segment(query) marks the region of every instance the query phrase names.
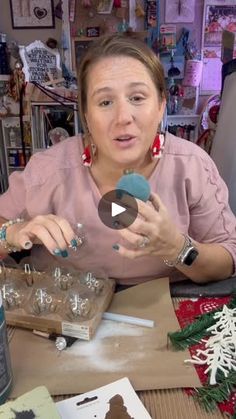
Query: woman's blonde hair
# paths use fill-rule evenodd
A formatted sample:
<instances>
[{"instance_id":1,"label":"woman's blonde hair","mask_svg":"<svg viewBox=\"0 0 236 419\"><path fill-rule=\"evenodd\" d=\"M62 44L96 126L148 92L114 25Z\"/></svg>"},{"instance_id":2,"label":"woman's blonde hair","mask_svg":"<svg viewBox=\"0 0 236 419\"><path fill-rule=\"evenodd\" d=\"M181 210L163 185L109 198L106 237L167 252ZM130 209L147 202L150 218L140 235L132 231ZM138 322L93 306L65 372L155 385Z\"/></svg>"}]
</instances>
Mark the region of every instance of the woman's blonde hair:
<instances>
[{"instance_id":1,"label":"woman's blonde hair","mask_svg":"<svg viewBox=\"0 0 236 419\"><path fill-rule=\"evenodd\" d=\"M78 71L78 98L79 110L82 126L85 132L87 131L85 118L85 114L87 107L87 81L89 72L92 65L106 57L117 56L125 56L135 58L144 64L150 75L156 87L160 100L166 99L166 88L163 68L157 56L147 45L144 41L133 36L122 34L113 34L111 35L104 35L91 42L91 44L81 59Z\"/></svg>"}]
</instances>

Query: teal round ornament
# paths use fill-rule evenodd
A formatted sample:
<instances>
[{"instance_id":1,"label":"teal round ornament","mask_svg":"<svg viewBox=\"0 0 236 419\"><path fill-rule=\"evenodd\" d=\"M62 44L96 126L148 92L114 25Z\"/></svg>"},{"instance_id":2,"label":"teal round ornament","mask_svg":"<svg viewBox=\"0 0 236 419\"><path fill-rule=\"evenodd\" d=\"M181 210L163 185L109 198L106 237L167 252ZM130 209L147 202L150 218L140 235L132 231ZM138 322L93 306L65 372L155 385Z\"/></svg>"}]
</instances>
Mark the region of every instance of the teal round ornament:
<instances>
[{"instance_id":1,"label":"teal round ornament","mask_svg":"<svg viewBox=\"0 0 236 419\"><path fill-rule=\"evenodd\" d=\"M120 191L123 190L130 195L141 200L145 202L149 199L151 191L150 186L148 182L145 177L137 173L132 172L130 173L124 174L119 180L116 186L116 189Z\"/></svg>"}]
</instances>

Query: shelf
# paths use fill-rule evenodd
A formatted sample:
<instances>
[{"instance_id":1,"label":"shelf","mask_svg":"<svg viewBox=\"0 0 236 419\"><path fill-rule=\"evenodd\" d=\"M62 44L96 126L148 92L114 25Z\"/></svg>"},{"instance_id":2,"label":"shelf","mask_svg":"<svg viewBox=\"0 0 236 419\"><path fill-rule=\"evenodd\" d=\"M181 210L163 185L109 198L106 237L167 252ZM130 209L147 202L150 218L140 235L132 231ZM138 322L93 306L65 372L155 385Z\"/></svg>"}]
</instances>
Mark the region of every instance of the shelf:
<instances>
[{"instance_id":1,"label":"shelf","mask_svg":"<svg viewBox=\"0 0 236 419\"><path fill-rule=\"evenodd\" d=\"M197 114L170 114L172 115L167 115L167 118L174 118L178 119L187 118L199 118L199 115Z\"/></svg>"},{"instance_id":2,"label":"shelf","mask_svg":"<svg viewBox=\"0 0 236 419\"><path fill-rule=\"evenodd\" d=\"M9 116L7 117L6 117L2 120L3 124L3 128L16 127L16 126L19 127L20 125L20 117L18 116ZM29 115L25 115L22 117L23 121L24 122L30 122L30 117Z\"/></svg>"},{"instance_id":3,"label":"shelf","mask_svg":"<svg viewBox=\"0 0 236 419\"><path fill-rule=\"evenodd\" d=\"M8 168L11 169L23 169L26 167L24 166L13 166L9 165Z\"/></svg>"},{"instance_id":4,"label":"shelf","mask_svg":"<svg viewBox=\"0 0 236 419\"><path fill-rule=\"evenodd\" d=\"M42 147L40 148L36 147L38 148L34 148L33 151L33 153L45 151L47 148Z\"/></svg>"},{"instance_id":5,"label":"shelf","mask_svg":"<svg viewBox=\"0 0 236 419\"><path fill-rule=\"evenodd\" d=\"M185 114L187 115L181 114L175 114L173 115L167 115L167 124L168 126L177 125L197 125L199 121L200 116L195 114L191 115Z\"/></svg>"},{"instance_id":6,"label":"shelf","mask_svg":"<svg viewBox=\"0 0 236 419\"><path fill-rule=\"evenodd\" d=\"M92 41L97 39L101 36L100 35L95 37L89 37L81 35L82 36L76 36L71 38L72 40L73 41L77 41L75 42L82 41ZM142 39L143 39L147 38L149 34L147 29L143 31L134 31L129 33L130 36L135 35L133 36L138 37Z\"/></svg>"},{"instance_id":7,"label":"shelf","mask_svg":"<svg viewBox=\"0 0 236 419\"><path fill-rule=\"evenodd\" d=\"M14 149L18 150L19 148L19 150L23 150L23 147L15 146L16 147L10 146L6 146L7 149L12 149L16 150ZM31 147L29 146L25 146L25 149L31 149Z\"/></svg>"},{"instance_id":8,"label":"shelf","mask_svg":"<svg viewBox=\"0 0 236 419\"><path fill-rule=\"evenodd\" d=\"M10 80L11 75L10 77L10 75L5 75L1 74L0 77L0 81L6 81Z\"/></svg>"},{"instance_id":9,"label":"shelf","mask_svg":"<svg viewBox=\"0 0 236 419\"><path fill-rule=\"evenodd\" d=\"M166 120L166 122L167 130L176 136L193 142L197 142L196 141L198 137L198 129L200 117L198 114L174 114L172 115L167 115Z\"/></svg>"},{"instance_id":10,"label":"shelf","mask_svg":"<svg viewBox=\"0 0 236 419\"><path fill-rule=\"evenodd\" d=\"M82 36L78 37L79 36L75 37L72 37L72 41L78 41L76 42L81 41L93 41L95 39L99 38L99 36L97 37L92 37Z\"/></svg>"}]
</instances>

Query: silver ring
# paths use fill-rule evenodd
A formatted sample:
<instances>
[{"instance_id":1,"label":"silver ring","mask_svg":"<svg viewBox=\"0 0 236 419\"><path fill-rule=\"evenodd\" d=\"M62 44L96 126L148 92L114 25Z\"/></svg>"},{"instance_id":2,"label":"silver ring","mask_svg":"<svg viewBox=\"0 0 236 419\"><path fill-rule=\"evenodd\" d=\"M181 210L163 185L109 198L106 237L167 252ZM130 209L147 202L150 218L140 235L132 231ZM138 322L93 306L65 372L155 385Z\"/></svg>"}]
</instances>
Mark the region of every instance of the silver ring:
<instances>
[{"instance_id":1,"label":"silver ring","mask_svg":"<svg viewBox=\"0 0 236 419\"><path fill-rule=\"evenodd\" d=\"M146 236L144 236L141 243L140 243L138 247L140 248L144 248L150 243L150 239Z\"/></svg>"}]
</instances>

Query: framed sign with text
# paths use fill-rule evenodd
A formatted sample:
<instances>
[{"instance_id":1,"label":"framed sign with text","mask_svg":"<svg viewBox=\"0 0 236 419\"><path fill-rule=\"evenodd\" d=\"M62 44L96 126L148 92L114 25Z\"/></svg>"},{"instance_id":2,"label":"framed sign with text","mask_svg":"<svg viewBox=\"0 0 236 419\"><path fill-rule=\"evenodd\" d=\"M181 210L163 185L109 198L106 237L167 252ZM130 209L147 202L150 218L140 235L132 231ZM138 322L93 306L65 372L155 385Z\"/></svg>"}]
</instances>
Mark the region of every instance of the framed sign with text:
<instances>
[{"instance_id":1,"label":"framed sign with text","mask_svg":"<svg viewBox=\"0 0 236 419\"><path fill-rule=\"evenodd\" d=\"M20 55L23 62L23 69L25 76L25 80L29 82L36 82L40 84L48 80L48 74L52 75L53 78L57 78L61 76L60 59L60 55L58 51L51 49L44 45L44 43L38 40L25 47L25 46L20 47Z\"/></svg>"}]
</instances>

